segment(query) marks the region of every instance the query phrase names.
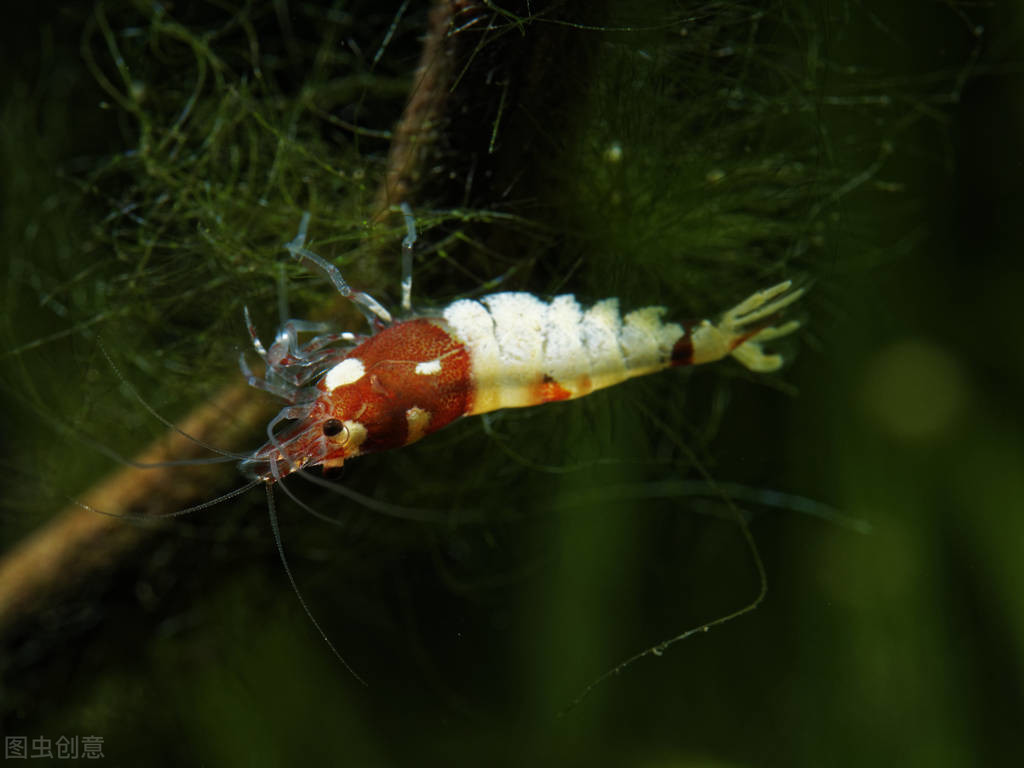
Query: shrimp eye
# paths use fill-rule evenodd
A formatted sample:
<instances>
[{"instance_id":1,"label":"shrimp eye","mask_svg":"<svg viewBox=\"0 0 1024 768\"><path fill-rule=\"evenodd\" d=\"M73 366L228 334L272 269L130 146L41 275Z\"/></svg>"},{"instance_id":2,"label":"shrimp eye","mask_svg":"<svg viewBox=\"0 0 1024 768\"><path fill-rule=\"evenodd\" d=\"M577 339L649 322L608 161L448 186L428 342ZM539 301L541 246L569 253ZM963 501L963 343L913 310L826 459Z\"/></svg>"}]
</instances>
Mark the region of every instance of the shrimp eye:
<instances>
[{"instance_id":1,"label":"shrimp eye","mask_svg":"<svg viewBox=\"0 0 1024 768\"><path fill-rule=\"evenodd\" d=\"M332 437L340 433L344 427L341 421L334 419L329 419L323 423L322 430L324 435L328 437Z\"/></svg>"}]
</instances>

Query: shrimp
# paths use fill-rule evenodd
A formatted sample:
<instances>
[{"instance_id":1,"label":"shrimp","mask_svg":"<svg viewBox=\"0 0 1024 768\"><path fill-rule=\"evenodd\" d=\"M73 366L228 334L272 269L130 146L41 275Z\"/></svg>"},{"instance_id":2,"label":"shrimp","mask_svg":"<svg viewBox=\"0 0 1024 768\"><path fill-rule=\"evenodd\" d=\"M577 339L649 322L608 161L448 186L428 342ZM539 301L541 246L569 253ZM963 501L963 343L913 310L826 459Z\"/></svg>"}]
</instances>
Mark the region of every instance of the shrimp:
<instances>
[{"instance_id":1,"label":"shrimp","mask_svg":"<svg viewBox=\"0 0 1024 768\"><path fill-rule=\"evenodd\" d=\"M457 300L437 312L420 315L411 312L412 253L417 234L410 206L401 204L408 234L403 241L402 309L407 317L399 320L368 294L351 290L336 267L305 247L309 215L304 214L297 236L284 247L298 260L309 262L325 274L341 295L355 302L370 323L371 334L322 333L300 347L297 333L330 331L325 325L290 319L282 325L270 349L264 349L246 312L246 320L254 347L266 364L265 379L254 376L242 357L241 367L250 384L290 401L267 425L268 441L241 464L245 474L271 484L306 467L336 468L360 455L395 449L415 442L464 417L502 409L524 407L578 398L624 381L672 367L710 363L730 356L753 372L771 372L782 366L782 356L765 352L763 343L791 334L801 326L797 319L771 326L770 319L798 300L805 291L787 280L753 294L716 318L683 323L663 322L667 308L652 305L621 316L618 299L608 298L584 309L573 295L561 295L547 301L525 292L501 292L474 299ZM280 423L296 422L278 432Z\"/></svg>"}]
</instances>

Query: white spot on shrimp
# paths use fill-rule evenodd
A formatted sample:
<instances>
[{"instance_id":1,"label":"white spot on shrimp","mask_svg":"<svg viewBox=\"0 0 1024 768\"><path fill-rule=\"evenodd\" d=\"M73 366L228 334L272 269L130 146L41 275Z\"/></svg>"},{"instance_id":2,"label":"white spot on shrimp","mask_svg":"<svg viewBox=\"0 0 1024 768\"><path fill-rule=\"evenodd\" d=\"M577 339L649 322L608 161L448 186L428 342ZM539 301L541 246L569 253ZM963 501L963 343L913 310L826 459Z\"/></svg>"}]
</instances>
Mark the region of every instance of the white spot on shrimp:
<instances>
[{"instance_id":1,"label":"white spot on shrimp","mask_svg":"<svg viewBox=\"0 0 1024 768\"><path fill-rule=\"evenodd\" d=\"M333 391L336 387L347 385L355 382L362 378L365 374L365 368L361 360L354 358L348 358L335 365L327 374L325 378L325 384L328 391Z\"/></svg>"},{"instance_id":2,"label":"white spot on shrimp","mask_svg":"<svg viewBox=\"0 0 1024 768\"><path fill-rule=\"evenodd\" d=\"M417 406L413 406L405 411L408 430L406 444L412 443L422 438L431 419L431 412Z\"/></svg>"},{"instance_id":3,"label":"white spot on shrimp","mask_svg":"<svg viewBox=\"0 0 1024 768\"><path fill-rule=\"evenodd\" d=\"M346 443L346 452L349 457L354 456L367 437L368 433L366 427L360 422L353 420L345 420L343 423L349 437Z\"/></svg>"},{"instance_id":4,"label":"white spot on shrimp","mask_svg":"<svg viewBox=\"0 0 1024 768\"><path fill-rule=\"evenodd\" d=\"M682 327L673 323L663 324L660 317L667 311L662 307L647 307L629 313L624 317L619 339L622 352L628 368L635 370L651 370L656 369L671 357L671 353L674 343L685 334Z\"/></svg>"},{"instance_id":5,"label":"white spot on shrimp","mask_svg":"<svg viewBox=\"0 0 1024 768\"><path fill-rule=\"evenodd\" d=\"M431 375L439 373L442 369L442 364L440 358L428 361L418 363L415 367L414 372L419 375Z\"/></svg>"}]
</instances>

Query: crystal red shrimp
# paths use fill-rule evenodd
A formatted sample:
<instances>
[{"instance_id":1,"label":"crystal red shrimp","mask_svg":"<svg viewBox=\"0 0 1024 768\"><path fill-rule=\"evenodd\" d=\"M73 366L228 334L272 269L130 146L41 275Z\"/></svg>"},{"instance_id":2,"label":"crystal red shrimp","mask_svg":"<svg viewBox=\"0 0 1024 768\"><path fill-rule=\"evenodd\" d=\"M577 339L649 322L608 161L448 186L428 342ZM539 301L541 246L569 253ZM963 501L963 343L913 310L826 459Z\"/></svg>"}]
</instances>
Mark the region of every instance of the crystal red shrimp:
<instances>
[{"instance_id":1,"label":"crystal red shrimp","mask_svg":"<svg viewBox=\"0 0 1024 768\"><path fill-rule=\"evenodd\" d=\"M781 355L765 353L762 343L790 334L800 326L795 319L773 327L768 320L801 297L805 290L785 281L753 294L714 320L678 323L664 322L665 307L647 307L621 315L617 298L606 299L584 309L572 295L561 295L547 301L525 292L506 292L455 301L437 312L418 316L411 313L411 259L416 232L411 211L402 205L408 233L403 242L402 307L408 318L396 321L372 296L351 290L335 267L304 247L309 215L304 215L298 236L285 247L296 257L322 269L342 295L356 302L370 322L372 334L337 333L320 335L300 347L297 333L327 331L326 326L293 320L284 322L269 350L264 349L246 315L253 343L268 368L265 379L256 378L242 360L243 371L251 383L291 402L268 424L268 442L242 464L247 473L271 483L307 466L338 467L350 458L409 445L465 416L577 398L624 381L675 366L705 364L731 356L753 372L772 372L782 365ZM297 423L277 433L278 425L290 419Z\"/></svg>"}]
</instances>

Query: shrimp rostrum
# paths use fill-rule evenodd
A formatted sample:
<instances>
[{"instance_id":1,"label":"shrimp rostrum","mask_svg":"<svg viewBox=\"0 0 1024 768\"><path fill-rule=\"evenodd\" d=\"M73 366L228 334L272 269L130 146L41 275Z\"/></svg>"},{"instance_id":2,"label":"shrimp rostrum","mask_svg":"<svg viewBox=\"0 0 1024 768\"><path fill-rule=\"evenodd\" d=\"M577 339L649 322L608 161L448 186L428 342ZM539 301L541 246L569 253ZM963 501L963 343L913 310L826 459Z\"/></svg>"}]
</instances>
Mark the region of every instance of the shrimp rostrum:
<instances>
[{"instance_id":1,"label":"shrimp rostrum","mask_svg":"<svg viewBox=\"0 0 1024 768\"><path fill-rule=\"evenodd\" d=\"M268 442L242 463L249 475L271 483L305 467L334 468L357 456L411 444L465 416L580 397L630 379L672 367L708 363L731 357L754 372L771 372L782 366L782 356L765 351L764 344L796 331L800 323L794 319L775 326L772 320L805 292L787 280L753 294L716 318L678 323L664 321L665 307L646 307L621 315L617 298L607 298L585 309L572 295L559 295L548 301L524 292L501 292L474 299L457 300L437 312L420 315L411 312L411 263L416 231L409 207L402 205L408 233L403 242L402 319L396 319L370 295L352 290L335 267L305 247L308 215L303 217L298 236L285 246L293 255L323 271L342 295L354 301L370 321L370 334L331 333L325 325L294 320L284 322L268 350L262 346L246 312L252 342L266 365L265 379L256 378L242 359L242 368L250 383L286 399L289 404L267 425ZM320 333L300 346L299 333Z\"/></svg>"}]
</instances>

